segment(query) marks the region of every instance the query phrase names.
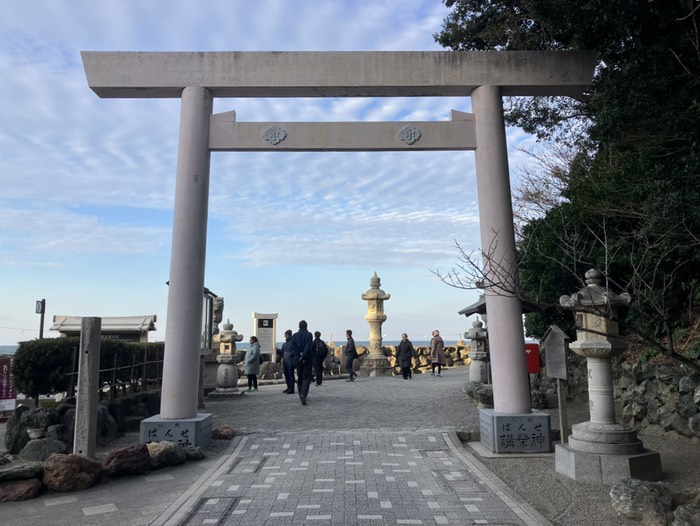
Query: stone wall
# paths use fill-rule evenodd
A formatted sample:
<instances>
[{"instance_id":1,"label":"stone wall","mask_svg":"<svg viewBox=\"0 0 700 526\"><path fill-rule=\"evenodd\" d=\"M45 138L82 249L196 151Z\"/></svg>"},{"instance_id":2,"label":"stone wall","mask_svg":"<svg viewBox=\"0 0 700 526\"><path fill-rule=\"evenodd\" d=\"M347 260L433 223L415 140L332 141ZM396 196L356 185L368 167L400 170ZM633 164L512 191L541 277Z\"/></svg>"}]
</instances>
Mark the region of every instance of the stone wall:
<instances>
[{"instance_id":1,"label":"stone wall","mask_svg":"<svg viewBox=\"0 0 700 526\"><path fill-rule=\"evenodd\" d=\"M622 422L634 428L645 428L649 431L674 432L687 437L700 437L700 374L683 365L670 366L666 365L632 364L625 364L615 367L616 380L615 384L616 396L622 403Z\"/></svg>"},{"instance_id":2,"label":"stone wall","mask_svg":"<svg viewBox=\"0 0 700 526\"><path fill-rule=\"evenodd\" d=\"M17 455L26 460L39 461L46 460L51 452L62 453L72 451L75 422L75 404L65 403L55 409L41 408L31 409L25 406L20 406L13 411L6 424L5 447L10 454ZM142 419L158 414L160 406L160 393L139 393L108 401L102 401L98 407L96 439L99 444L106 444L126 431L138 431Z\"/></svg>"}]
</instances>

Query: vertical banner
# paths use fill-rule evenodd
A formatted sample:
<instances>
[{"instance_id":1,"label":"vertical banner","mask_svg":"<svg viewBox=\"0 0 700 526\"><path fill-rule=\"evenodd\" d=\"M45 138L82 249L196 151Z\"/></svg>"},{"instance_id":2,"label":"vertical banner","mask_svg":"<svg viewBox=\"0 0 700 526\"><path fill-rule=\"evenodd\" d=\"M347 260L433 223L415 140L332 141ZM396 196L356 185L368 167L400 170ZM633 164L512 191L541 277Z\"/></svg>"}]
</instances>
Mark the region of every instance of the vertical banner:
<instances>
[{"instance_id":1,"label":"vertical banner","mask_svg":"<svg viewBox=\"0 0 700 526\"><path fill-rule=\"evenodd\" d=\"M11 374L13 358L9 356L0 357L0 411L11 411L15 409L16 403L16 394L12 380Z\"/></svg>"}]
</instances>

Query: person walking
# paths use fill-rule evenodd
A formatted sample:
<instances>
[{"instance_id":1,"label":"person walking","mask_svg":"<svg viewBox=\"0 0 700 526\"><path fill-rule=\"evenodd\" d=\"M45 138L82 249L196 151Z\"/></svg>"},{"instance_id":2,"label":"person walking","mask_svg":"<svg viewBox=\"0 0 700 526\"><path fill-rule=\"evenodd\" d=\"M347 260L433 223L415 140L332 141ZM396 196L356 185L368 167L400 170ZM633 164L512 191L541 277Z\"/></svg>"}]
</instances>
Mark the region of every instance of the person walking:
<instances>
[{"instance_id":1,"label":"person walking","mask_svg":"<svg viewBox=\"0 0 700 526\"><path fill-rule=\"evenodd\" d=\"M352 330L347 330L346 333L347 343L345 347L346 364L345 367L349 374L349 378L346 382L353 382L357 376L353 369L353 365L354 361L358 358L358 354L356 349L355 342L352 336Z\"/></svg>"},{"instance_id":2,"label":"person walking","mask_svg":"<svg viewBox=\"0 0 700 526\"><path fill-rule=\"evenodd\" d=\"M435 372L436 366L438 371L437 376L441 378L441 369L446 363L444 348L444 342L437 329L432 332L432 338L430 343L431 357L431 363L432 369L431 376L435 377Z\"/></svg>"},{"instance_id":3,"label":"person walking","mask_svg":"<svg viewBox=\"0 0 700 526\"><path fill-rule=\"evenodd\" d=\"M283 370L284 377L287 388L282 393L289 394L294 394L295 390L295 367L293 357L293 350L291 342L292 336L292 331L288 329L284 332L285 341L282 346L281 350Z\"/></svg>"},{"instance_id":4,"label":"person walking","mask_svg":"<svg viewBox=\"0 0 700 526\"><path fill-rule=\"evenodd\" d=\"M397 347L396 354L396 360L397 364L401 369L403 379L407 380L412 378L412 360L417 357L417 355L412 343L408 338L406 332L401 335L401 341Z\"/></svg>"},{"instance_id":5,"label":"person walking","mask_svg":"<svg viewBox=\"0 0 700 526\"><path fill-rule=\"evenodd\" d=\"M248 384L247 392L258 390L257 375L259 374L260 364L260 345L256 336L251 336L249 340L250 346L249 350L246 353L244 361L244 371L247 376Z\"/></svg>"},{"instance_id":6,"label":"person walking","mask_svg":"<svg viewBox=\"0 0 700 526\"><path fill-rule=\"evenodd\" d=\"M291 340L293 355L297 370L297 388L302 405L307 405L307 398L311 381L313 364L313 347L312 349L313 338L307 327L307 323L304 319L299 322L299 330L293 335Z\"/></svg>"},{"instance_id":7,"label":"person walking","mask_svg":"<svg viewBox=\"0 0 700 526\"><path fill-rule=\"evenodd\" d=\"M323 379L323 372L325 360L328 354L328 348L325 342L321 338L321 332L317 331L314 333L313 350L314 374L316 386L321 386Z\"/></svg>"}]
</instances>

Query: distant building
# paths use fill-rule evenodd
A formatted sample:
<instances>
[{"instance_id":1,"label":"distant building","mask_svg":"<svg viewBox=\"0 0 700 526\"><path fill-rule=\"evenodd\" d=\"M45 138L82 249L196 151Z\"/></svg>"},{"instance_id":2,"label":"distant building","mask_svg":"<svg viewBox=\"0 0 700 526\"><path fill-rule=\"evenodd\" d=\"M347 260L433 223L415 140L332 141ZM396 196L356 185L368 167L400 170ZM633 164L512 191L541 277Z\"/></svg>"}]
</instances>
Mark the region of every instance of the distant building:
<instances>
[{"instance_id":1,"label":"distant building","mask_svg":"<svg viewBox=\"0 0 700 526\"><path fill-rule=\"evenodd\" d=\"M148 342L148 332L156 330L155 323L157 319L156 315L145 315L143 316L101 317L101 334L103 338L107 338L116 339L129 342ZM82 317L76 316L71 316L55 315L53 318L53 325L50 330L59 332L62 337L76 336L80 336Z\"/></svg>"}]
</instances>

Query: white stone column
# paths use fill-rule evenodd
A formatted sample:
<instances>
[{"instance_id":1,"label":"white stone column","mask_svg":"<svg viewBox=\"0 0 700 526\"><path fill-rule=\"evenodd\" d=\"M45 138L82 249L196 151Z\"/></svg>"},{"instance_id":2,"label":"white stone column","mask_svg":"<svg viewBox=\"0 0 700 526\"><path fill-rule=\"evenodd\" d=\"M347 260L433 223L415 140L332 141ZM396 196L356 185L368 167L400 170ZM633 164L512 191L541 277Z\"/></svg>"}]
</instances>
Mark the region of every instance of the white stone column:
<instances>
[{"instance_id":1,"label":"white stone column","mask_svg":"<svg viewBox=\"0 0 700 526\"><path fill-rule=\"evenodd\" d=\"M488 256L484 263L486 276L485 291L486 306L489 319L489 337L494 403L494 410L498 413L531 413L529 382L526 362L521 303L513 292L516 268L514 231L503 107L500 87L494 86L480 86L472 92L472 106L476 121L476 166L481 242L482 251Z\"/></svg>"},{"instance_id":2,"label":"white stone column","mask_svg":"<svg viewBox=\"0 0 700 526\"><path fill-rule=\"evenodd\" d=\"M161 400L161 419L193 418L197 415L199 368L200 356L208 206L210 155L208 146L209 124L213 103L212 95L207 89L199 87L187 87L182 91L179 143L177 166L172 244Z\"/></svg>"}]
</instances>

